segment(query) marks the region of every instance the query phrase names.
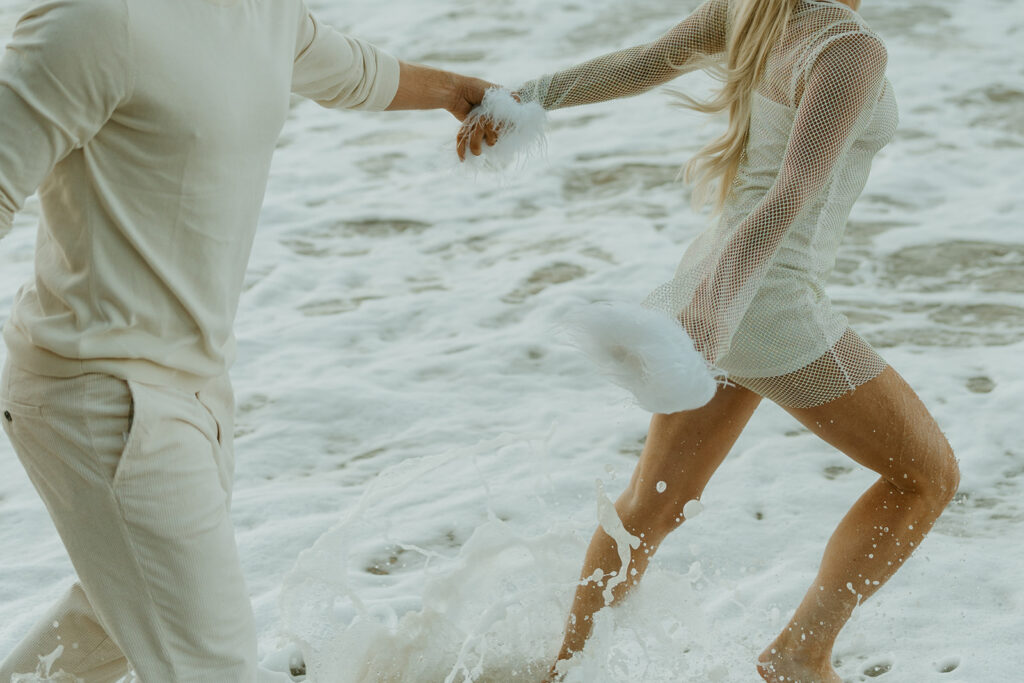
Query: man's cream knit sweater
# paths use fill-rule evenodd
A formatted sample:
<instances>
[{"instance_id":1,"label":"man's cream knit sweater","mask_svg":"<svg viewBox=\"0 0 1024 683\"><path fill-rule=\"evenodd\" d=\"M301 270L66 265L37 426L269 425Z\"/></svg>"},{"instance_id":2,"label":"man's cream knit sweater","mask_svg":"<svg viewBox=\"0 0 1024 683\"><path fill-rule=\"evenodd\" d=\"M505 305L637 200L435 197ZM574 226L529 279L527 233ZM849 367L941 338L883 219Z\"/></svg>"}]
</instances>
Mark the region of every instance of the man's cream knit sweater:
<instances>
[{"instance_id":1,"label":"man's cream knit sweater","mask_svg":"<svg viewBox=\"0 0 1024 683\"><path fill-rule=\"evenodd\" d=\"M3 334L14 362L33 373L57 377L102 372L138 381L197 388L229 367L234 355L233 323L275 144L294 92L328 107L382 110L390 104L398 88L399 64L395 58L316 21L300 0L48 0L23 15L0 63L0 233L6 233L27 195L39 189L42 208L34 280L21 289Z\"/></svg>"}]
</instances>

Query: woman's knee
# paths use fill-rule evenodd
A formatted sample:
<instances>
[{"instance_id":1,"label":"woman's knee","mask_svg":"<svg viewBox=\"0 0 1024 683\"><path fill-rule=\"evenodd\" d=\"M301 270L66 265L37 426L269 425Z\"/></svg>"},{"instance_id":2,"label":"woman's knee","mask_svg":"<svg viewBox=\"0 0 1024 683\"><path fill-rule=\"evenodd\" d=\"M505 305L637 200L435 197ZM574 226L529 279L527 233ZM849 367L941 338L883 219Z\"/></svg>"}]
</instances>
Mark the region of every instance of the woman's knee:
<instances>
[{"instance_id":1,"label":"woman's knee","mask_svg":"<svg viewBox=\"0 0 1024 683\"><path fill-rule=\"evenodd\" d=\"M890 479L891 483L901 490L923 496L932 503L933 507L942 509L951 501L958 489L960 481L960 471L958 462L950 446L943 440L942 445L934 448L925 458L911 458L911 467L901 468L903 473L898 473Z\"/></svg>"},{"instance_id":2,"label":"woman's knee","mask_svg":"<svg viewBox=\"0 0 1024 683\"><path fill-rule=\"evenodd\" d=\"M616 504L616 508L625 528L633 534L642 538L649 543L658 544L670 533L680 526L684 520L683 509L686 501L680 502L676 496L670 496L666 492L657 490L656 484L652 484L651 491L637 490L632 487L626 491Z\"/></svg>"},{"instance_id":3,"label":"woman's knee","mask_svg":"<svg viewBox=\"0 0 1024 683\"><path fill-rule=\"evenodd\" d=\"M958 461L951 448L947 446L947 450L940 456L940 460L934 483L936 494L944 506L950 502L958 490L960 482L960 470Z\"/></svg>"}]
</instances>

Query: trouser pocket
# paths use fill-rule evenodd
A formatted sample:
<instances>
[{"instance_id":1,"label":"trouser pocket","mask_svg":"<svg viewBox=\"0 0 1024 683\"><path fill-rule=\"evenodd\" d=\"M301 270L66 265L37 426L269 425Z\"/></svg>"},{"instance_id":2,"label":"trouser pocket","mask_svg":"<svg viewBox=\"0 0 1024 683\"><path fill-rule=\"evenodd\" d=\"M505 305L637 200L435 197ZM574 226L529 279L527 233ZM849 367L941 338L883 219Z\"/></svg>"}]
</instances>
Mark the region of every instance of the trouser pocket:
<instances>
[{"instance_id":1,"label":"trouser pocket","mask_svg":"<svg viewBox=\"0 0 1024 683\"><path fill-rule=\"evenodd\" d=\"M126 381L109 375L91 373L69 378L55 378L36 375L9 363L4 368L0 400L5 430L26 468L46 467L44 459L58 457L68 467L90 482L110 484L118 475L127 446L134 436L135 404L132 391ZM67 504L73 504L74 495L71 491Z\"/></svg>"},{"instance_id":2,"label":"trouser pocket","mask_svg":"<svg viewBox=\"0 0 1024 683\"><path fill-rule=\"evenodd\" d=\"M2 419L31 478L47 506L98 618L130 661L141 681L187 683L250 683L255 680L256 636L248 596L240 566L227 504L229 485L225 480L212 418L191 393L99 375L65 379L43 378L19 371L4 380L0 409L10 411L12 420Z\"/></svg>"}]
</instances>

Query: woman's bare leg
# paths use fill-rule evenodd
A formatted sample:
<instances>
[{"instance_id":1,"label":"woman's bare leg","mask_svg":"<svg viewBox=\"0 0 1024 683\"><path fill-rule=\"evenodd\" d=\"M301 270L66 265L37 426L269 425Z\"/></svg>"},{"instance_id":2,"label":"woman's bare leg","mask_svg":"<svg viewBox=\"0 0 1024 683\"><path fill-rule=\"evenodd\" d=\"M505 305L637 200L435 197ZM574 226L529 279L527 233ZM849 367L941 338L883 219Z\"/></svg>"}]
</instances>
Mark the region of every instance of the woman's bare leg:
<instances>
[{"instance_id":1,"label":"woman's bare leg","mask_svg":"<svg viewBox=\"0 0 1024 683\"><path fill-rule=\"evenodd\" d=\"M859 463L881 474L880 479L857 501L838 526L828 544L817 577L788 625L760 658L759 671L764 679L772 683L842 683L831 664L832 644L858 604L870 597L897 571L922 540L955 493L959 483L959 470L950 445L917 395L895 371L888 367L881 375L834 402L811 409L786 409L817 435Z\"/></svg>"},{"instance_id":2,"label":"woman's bare leg","mask_svg":"<svg viewBox=\"0 0 1024 683\"><path fill-rule=\"evenodd\" d=\"M642 453L629 485L614 505L627 531L643 539L640 547L632 551L628 579L613 590L613 602L621 599L641 578L656 550L667 534L682 523L684 504L700 497L709 479L724 459L761 400L760 396L742 387L729 386L720 388L710 403L700 409L669 415L655 415ZM606 578L620 571L621 562L615 542L600 527L594 535L585 558L581 583L576 592L559 660L568 659L582 648L591 631L593 614L605 606L604 584L586 580L599 570ZM667 483L663 493L657 491L658 481ZM548 680L555 676L553 668Z\"/></svg>"}]
</instances>

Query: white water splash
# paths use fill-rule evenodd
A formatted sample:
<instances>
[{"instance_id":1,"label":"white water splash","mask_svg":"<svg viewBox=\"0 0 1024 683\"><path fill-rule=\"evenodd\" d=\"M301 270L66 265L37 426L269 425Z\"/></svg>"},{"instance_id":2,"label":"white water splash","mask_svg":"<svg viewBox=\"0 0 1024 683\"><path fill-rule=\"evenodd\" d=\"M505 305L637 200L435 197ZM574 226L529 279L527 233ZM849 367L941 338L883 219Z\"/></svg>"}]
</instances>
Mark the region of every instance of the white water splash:
<instances>
[{"instance_id":1,"label":"white water splash","mask_svg":"<svg viewBox=\"0 0 1024 683\"><path fill-rule=\"evenodd\" d=\"M639 548L641 544L641 539L626 530L612 502L607 495L602 481L598 479L596 483L597 495L597 508L598 520L601 527L615 542L620 561L620 569L610 578L606 582L603 594L606 606L612 603L614 588L626 581L629 575L632 551Z\"/></svg>"},{"instance_id":2,"label":"white water splash","mask_svg":"<svg viewBox=\"0 0 1024 683\"><path fill-rule=\"evenodd\" d=\"M409 460L387 469L370 486L353 511L305 552L284 584L281 597L286 630L300 648L309 683L538 683L555 661L583 557L595 522L591 513L576 522L559 521L546 496L564 504L559 488L547 490L543 448L532 448L525 438L509 436L445 454ZM561 665L568 681L592 683L675 682L682 671L695 680L712 680L706 673L725 659L749 670L748 657L723 653L698 605L693 576L653 566L628 600L595 614L595 631L586 650ZM609 580L609 590L627 577L630 552L641 540L625 531L601 483L597 483L598 523L616 540L626 569L613 578L597 573L593 581ZM424 496L459 503L459 516L424 516L409 502ZM515 517L504 521L505 511L536 505L542 524ZM513 458L534 475L510 480L501 474ZM474 471L480 480L475 487L454 475Z\"/></svg>"},{"instance_id":3,"label":"white water splash","mask_svg":"<svg viewBox=\"0 0 1024 683\"><path fill-rule=\"evenodd\" d=\"M35 672L30 674L13 674L10 683L84 683L83 679L78 678L61 670L54 672L51 670L56 662L64 653L64 645L58 645L50 654L39 656L39 663Z\"/></svg>"},{"instance_id":4,"label":"white water splash","mask_svg":"<svg viewBox=\"0 0 1024 683\"><path fill-rule=\"evenodd\" d=\"M698 500L690 500L683 506L683 513L684 519L689 520L693 519L700 515L703 512L704 508L703 504Z\"/></svg>"}]
</instances>

